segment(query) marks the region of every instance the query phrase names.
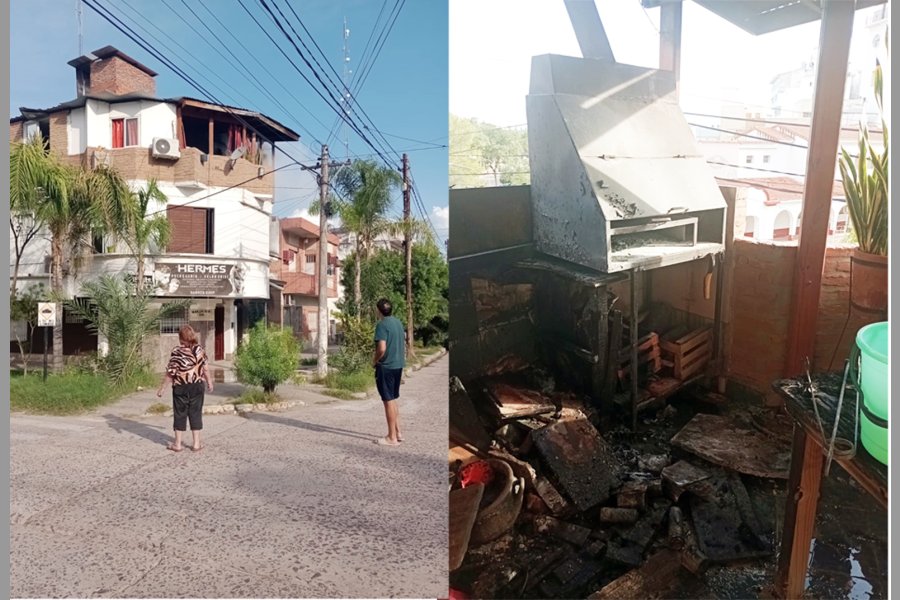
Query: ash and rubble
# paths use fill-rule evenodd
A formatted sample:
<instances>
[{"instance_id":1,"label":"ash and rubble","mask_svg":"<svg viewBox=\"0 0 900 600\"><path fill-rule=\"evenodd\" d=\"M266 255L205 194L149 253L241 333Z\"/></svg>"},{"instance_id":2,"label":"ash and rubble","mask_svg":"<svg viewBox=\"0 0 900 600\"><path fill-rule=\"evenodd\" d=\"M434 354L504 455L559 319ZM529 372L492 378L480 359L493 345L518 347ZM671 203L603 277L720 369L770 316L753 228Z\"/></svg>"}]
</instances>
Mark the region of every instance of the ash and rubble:
<instances>
[{"instance_id":1,"label":"ash and rubble","mask_svg":"<svg viewBox=\"0 0 900 600\"><path fill-rule=\"evenodd\" d=\"M733 563L743 570L749 565L772 564L775 542L776 481L742 474L708 461L670 442L692 419L698 403L691 399L642 415L637 432L596 411L588 398L560 389L546 371L506 361L520 369L512 374L497 368L466 390L458 380L453 385L478 416L478 426L490 442L477 455L507 462L524 484L523 498L511 526L497 538L478 545L470 544L460 567L450 573L451 587L475 598L577 598L676 597L666 594L699 594L711 572L720 580L729 578L719 572ZM742 411L732 420L743 425L777 422L763 409ZM784 429L756 426L783 446ZM459 486L458 477L451 476L451 495Z\"/></svg>"}]
</instances>

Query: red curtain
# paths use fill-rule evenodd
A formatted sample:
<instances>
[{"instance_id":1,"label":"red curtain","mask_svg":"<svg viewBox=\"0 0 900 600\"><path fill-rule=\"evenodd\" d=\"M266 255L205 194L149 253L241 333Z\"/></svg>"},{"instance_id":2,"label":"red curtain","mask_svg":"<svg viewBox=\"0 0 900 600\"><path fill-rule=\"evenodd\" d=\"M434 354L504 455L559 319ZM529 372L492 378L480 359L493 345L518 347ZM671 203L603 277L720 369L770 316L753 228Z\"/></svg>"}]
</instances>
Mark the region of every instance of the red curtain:
<instances>
[{"instance_id":1,"label":"red curtain","mask_svg":"<svg viewBox=\"0 0 900 600\"><path fill-rule=\"evenodd\" d=\"M112 148L120 148L124 147L124 119L112 119Z\"/></svg>"}]
</instances>

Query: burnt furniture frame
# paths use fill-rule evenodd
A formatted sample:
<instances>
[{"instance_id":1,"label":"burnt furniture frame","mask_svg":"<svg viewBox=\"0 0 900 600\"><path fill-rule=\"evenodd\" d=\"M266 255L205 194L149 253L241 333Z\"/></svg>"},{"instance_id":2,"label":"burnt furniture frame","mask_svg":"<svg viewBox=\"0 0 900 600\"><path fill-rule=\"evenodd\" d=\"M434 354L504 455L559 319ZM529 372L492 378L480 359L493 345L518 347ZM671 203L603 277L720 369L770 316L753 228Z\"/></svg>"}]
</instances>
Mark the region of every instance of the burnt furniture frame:
<instances>
[{"instance_id":1,"label":"burnt furniture frame","mask_svg":"<svg viewBox=\"0 0 900 600\"><path fill-rule=\"evenodd\" d=\"M777 380L771 386L784 400L786 408L794 421L793 445L784 523L775 581L775 593L781 598L800 598L803 594L808 566L811 540L813 536L828 440L823 439L804 378ZM874 459L857 440L856 454L852 457L833 456L833 461L837 463L886 510L888 505L888 490L887 467ZM812 376L817 396L821 401L818 411L828 436L833 425L841 382L840 373ZM849 387L845 397L837 436L849 440L855 439L854 425L858 427L854 413L855 401L855 394Z\"/></svg>"}]
</instances>

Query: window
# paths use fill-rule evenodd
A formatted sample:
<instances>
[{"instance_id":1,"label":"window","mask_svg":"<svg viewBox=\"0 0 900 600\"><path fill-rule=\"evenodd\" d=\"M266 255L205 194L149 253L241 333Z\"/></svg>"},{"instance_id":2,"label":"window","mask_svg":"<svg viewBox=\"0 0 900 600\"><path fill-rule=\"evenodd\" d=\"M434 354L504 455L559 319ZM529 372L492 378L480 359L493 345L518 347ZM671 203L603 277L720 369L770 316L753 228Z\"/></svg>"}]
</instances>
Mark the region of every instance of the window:
<instances>
[{"instance_id":1,"label":"window","mask_svg":"<svg viewBox=\"0 0 900 600\"><path fill-rule=\"evenodd\" d=\"M214 209L198 208L190 206L167 206L167 216L170 228L170 241L166 251L176 253L212 254L214 250Z\"/></svg>"},{"instance_id":2,"label":"window","mask_svg":"<svg viewBox=\"0 0 900 600\"><path fill-rule=\"evenodd\" d=\"M765 155L762 157L762 161L765 165L766 164L770 162L770 155Z\"/></svg>"},{"instance_id":3,"label":"window","mask_svg":"<svg viewBox=\"0 0 900 600\"><path fill-rule=\"evenodd\" d=\"M118 119L112 119L112 148L121 148L139 145L138 136L138 118L120 118Z\"/></svg>"},{"instance_id":4,"label":"window","mask_svg":"<svg viewBox=\"0 0 900 600\"><path fill-rule=\"evenodd\" d=\"M314 254L307 254L306 257L306 263L308 264L315 263L316 261L316 255Z\"/></svg>"},{"instance_id":5,"label":"window","mask_svg":"<svg viewBox=\"0 0 900 600\"><path fill-rule=\"evenodd\" d=\"M189 324L188 313L188 308L183 308L160 320L160 334L178 334L181 327Z\"/></svg>"},{"instance_id":6,"label":"window","mask_svg":"<svg viewBox=\"0 0 900 600\"><path fill-rule=\"evenodd\" d=\"M753 162L753 156L751 155L747 155L745 159L746 164L752 164Z\"/></svg>"}]
</instances>

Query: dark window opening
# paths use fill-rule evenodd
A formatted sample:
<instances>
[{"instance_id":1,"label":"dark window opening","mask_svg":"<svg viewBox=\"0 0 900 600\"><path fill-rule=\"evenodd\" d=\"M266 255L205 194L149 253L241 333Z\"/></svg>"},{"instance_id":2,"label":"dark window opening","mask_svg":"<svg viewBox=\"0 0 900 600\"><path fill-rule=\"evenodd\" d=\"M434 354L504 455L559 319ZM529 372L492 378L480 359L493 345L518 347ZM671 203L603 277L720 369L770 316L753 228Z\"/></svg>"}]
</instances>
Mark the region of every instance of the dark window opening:
<instances>
[{"instance_id":1,"label":"dark window opening","mask_svg":"<svg viewBox=\"0 0 900 600\"><path fill-rule=\"evenodd\" d=\"M96 233L92 235L92 244L94 253L100 254L104 252L103 238L102 234Z\"/></svg>"},{"instance_id":2,"label":"dark window opening","mask_svg":"<svg viewBox=\"0 0 900 600\"><path fill-rule=\"evenodd\" d=\"M222 122L214 122L213 132L214 154L222 156L228 156L232 153L229 152L229 135L230 125Z\"/></svg>"},{"instance_id":3,"label":"dark window opening","mask_svg":"<svg viewBox=\"0 0 900 600\"><path fill-rule=\"evenodd\" d=\"M182 117L185 139L185 146L195 148L205 153L209 154L209 124L208 119L204 119L189 117Z\"/></svg>"}]
</instances>

